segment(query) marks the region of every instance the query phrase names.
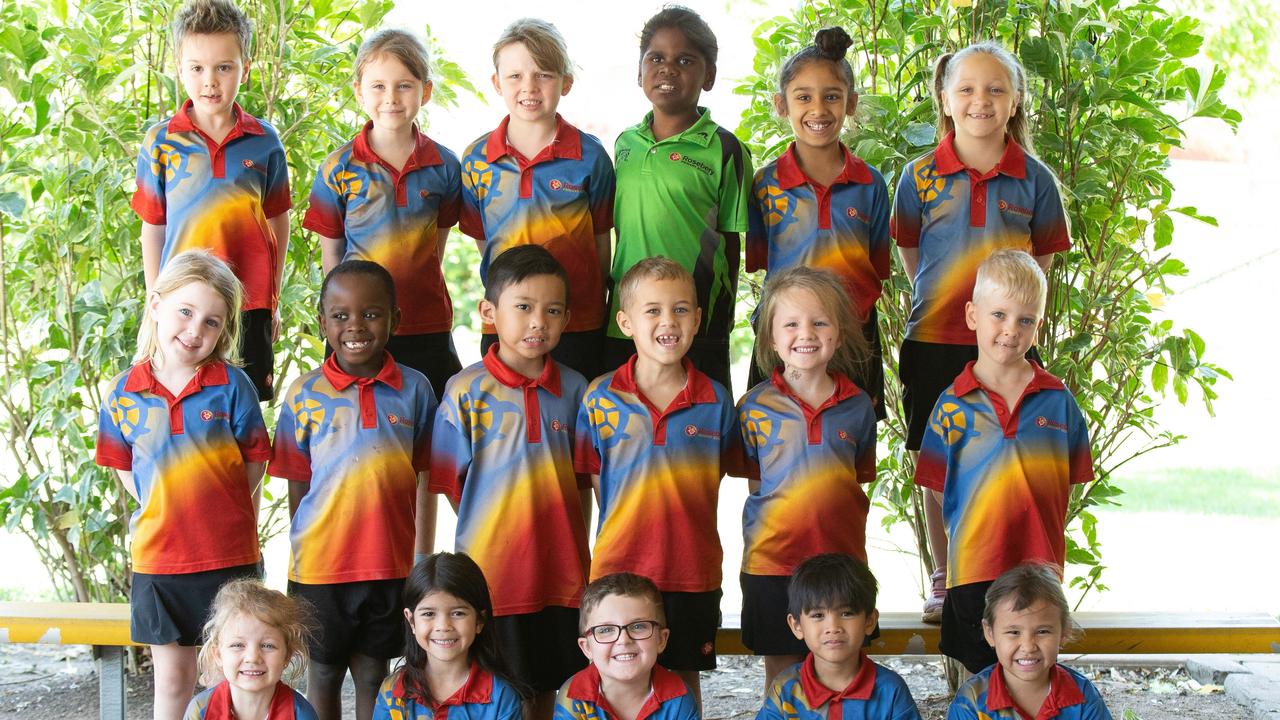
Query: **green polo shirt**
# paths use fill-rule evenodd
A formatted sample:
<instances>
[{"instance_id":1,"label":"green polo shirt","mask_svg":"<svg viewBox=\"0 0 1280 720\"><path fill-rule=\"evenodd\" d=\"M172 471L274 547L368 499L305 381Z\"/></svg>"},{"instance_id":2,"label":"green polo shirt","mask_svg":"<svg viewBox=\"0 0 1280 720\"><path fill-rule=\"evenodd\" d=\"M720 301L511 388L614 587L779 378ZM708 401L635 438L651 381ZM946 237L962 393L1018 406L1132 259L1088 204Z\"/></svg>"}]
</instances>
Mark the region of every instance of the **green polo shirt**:
<instances>
[{"instance_id":1,"label":"green polo shirt","mask_svg":"<svg viewBox=\"0 0 1280 720\"><path fill-rule=\"evenodd\" d=\"M749 154L730 131L715 124L706 108L699 108L700 118L686 131L658 142L651 131L652 112L640 123L624 131L615 142L616 187L614 217L617 239L611 275L615 288L627 270L644 258L661 255L677 261L693 274L704 321L698 339L726 342L733 325L736 281L740 259L740 239L729 246L722 233L744 233L747 228L747 208L753 173ZM619 303L615 292L611 300L608 332L611 337L625 338L615 322Z\"/></svg>"}]
</instances>

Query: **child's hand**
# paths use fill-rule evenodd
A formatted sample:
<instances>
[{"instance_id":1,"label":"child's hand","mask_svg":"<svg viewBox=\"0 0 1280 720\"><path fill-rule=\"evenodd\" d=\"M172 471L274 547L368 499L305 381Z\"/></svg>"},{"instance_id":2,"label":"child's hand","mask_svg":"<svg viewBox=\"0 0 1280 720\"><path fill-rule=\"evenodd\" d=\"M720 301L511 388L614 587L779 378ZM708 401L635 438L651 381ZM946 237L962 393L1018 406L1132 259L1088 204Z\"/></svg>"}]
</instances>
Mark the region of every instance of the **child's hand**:
<instances>
[{"instance_id":1,"label":"child's hand","mask_svg":"<svg viewBox=\"0 0 1280 720\"><path fill-rule=\"evenodd\" d=\"M278 341L281 322L280 308L277 308L274 313L272 323L272 334L271 339L273 345Z\"/></svg>"}]
</instances>

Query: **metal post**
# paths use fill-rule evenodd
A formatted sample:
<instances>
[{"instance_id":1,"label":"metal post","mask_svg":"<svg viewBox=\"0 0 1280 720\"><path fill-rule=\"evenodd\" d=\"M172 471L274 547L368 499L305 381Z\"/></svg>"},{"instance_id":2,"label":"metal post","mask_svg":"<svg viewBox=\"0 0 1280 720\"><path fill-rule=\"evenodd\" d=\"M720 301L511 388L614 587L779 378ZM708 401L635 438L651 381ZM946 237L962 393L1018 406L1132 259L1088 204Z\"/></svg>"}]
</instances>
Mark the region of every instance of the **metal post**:
<instances>
[{"instance_id":1,"label":"metal post","mask_svg":"<svg viewBox=\"0 0 1280 720\"><path fill-rule=\"evenodd\" d=\"M99 646L97 663L99 679L100 720L126 720L126 690L124 661L126 649L119 646Z\"/></svg>"}]
</instances>

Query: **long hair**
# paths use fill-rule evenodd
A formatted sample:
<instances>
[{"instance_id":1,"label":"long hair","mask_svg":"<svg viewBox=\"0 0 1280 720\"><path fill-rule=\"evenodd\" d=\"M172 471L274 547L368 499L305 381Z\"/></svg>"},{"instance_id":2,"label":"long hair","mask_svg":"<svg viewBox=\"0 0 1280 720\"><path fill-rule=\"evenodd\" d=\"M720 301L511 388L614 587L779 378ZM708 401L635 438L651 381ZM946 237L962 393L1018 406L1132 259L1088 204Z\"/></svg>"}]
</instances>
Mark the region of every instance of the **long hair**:
<instances>
[{"instance_id":1,"label":"long hair","mask_svg":"<svg viewBox=\"0 0 1280 720\"><path fill-rule=\"evenodd\" d=\"M159 274L151 291L161 298L193 282L202 282L214 290L226 304L227 310L222 329L214 348L201 364L206 364L220 360L230 365L239 366L239 340L241 332L241 309L244 287L225 263L207 250L198 249L183 252L171 258ZM155 362L159 355L159 339L157 335L157 322L144 302L144 314L139 326L135 363L144 361Z\"/></svg>"},{"instance_id":2,"label":"long hair","mask_svg":"<svg viewBox=\"0 0 1280 720\"><path fill-rule=\"evenodd\" d=\"M1006 69L1015 98L1014 111L1007 123L1006 130L1008 136L1029 153L1033 152L1030 131L1024 104L1027 94L1026 72L1018 60L1006 49L996 41L986 41L972 44L956 52L944 54L935 65L932 86L932 92L937 114L938 139L955 130L954 120L943 112L943 95L954 78L955 68L966 58L975 54L986 54L992 56Z\"/></svg>"},{"instance_id":3,"label":"long hair","mask_svg":"<svg viewBox=\"0 0 1280 720\"><path fill-rule=\"evenodd\" d=\"M203 628L203 643L197 657L203 686L211 686L222 680L222 674L217 659L223 633L227 624L237 616L246 615L280 631L285 641L285 650L289 658L285 673L288 677L299 677L305 669L309 659L308 647L314 632L313 615L310 605L304 601L265 587L258 579L244 578L228 582L221 587L215 597L209 617Z\"/></svg>"},{"instance_id":4,"label":"long hair","mask_svg":"<svg viewBox=\"0 0 1280 720\"><path fill-rule=\"evenodd\" d=\"M848 377L856 375L859 368L870 356L868 343L861 329L862 320L854 310L847 286L829 270L798 266L769 275L764 288L757 327L756 362L765 373L769 373L782 362L773 345L773 320L780 298L790 291L805 291L812 293L835 323L838 336L838 345L828 367Z\"/></svg>"},{"instance_id":5,"label":"long hair","mask_svg":"<svg viewBox=\"0 0 1280 720\"><path fill-rule=\"evenodd\" d=\"M1006 599L1010 602L1012 611L1019 612L1027 609L1039 602L1043 602L1058 611L1061 627L1063 645L1074 641L1079 635L1078 628L1071 619L1070 608L1062 588L1060 568L1054 564L1029 562L1018 565L1002 574L991 584L986 593L983 623L993 629L996 609Z\"/></svg>"}]
</instances>

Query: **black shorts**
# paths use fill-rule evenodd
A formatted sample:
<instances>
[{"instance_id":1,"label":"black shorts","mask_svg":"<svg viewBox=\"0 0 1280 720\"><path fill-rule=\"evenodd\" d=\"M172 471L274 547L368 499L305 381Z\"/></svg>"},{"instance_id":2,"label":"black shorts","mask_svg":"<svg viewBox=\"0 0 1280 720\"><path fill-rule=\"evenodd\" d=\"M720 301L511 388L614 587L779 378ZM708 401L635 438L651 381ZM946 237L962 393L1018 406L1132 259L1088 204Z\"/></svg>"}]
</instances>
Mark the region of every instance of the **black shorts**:
<instances>
[{"instance_id":1,"label":"black shorts","mask_svg":"<svg viewBox=\"0 0 1280 720\"><path fill-rule=\"evenodd\" d=\"M461 371L461 365L450 332L391 336L385 348L396 362L421 372L427 377L436 396L437 400L443 397L444 387L449 378ZM333 351L326 341L324 353L326 360Z\"/></svg>"},{"instance_id":2,"label":"black shorts","mask_svg":"<svg viewBox=\"0 0 1280 720\"><path fill-rule=\"evenodd\" d=\"M306 584L288 581L288 594L305 600L313 606L316 624L314 640L310 647L311 659L321 664L345 666L353 655L361 655L377 659L388 659L402 655L404 650L405 622L401 604L401 595L404 579L390 579L328 584Z\"/></svg>"},{"instance_id":3,"label":"black shorts","mask_svg":"<svg viewBox=\"0 0 1280 720\"><path fill-rule=\"evenodd\" d=\"M562 333L556 346L551 352L552 358L564 365L577 371L589 382L600 375L616 367L605 367L603 350L604 328L586 331ZM496 334L483 334L481 338L480 350L483 357L498 339Z\"/></svg>"},{"instance_id":4,"label":"black shorts","mask_svg":"<svg viewBox=\"0 0 1280 720\"><path fill-rule=\"evenodd\" d=\"M554 692L571 676L586 667L587 660L577 643L579 615L578 609L559 606L549 606L535 612L515 615L496 616L491 623L502 655L515 679L529 687L535 692Z\"/></svg>"},{"instance_id":5,"label":"black shorts","mask_svg":"<svg viewBox=\"0 0 1280 720\"><path fill-rule=\"evenodd\" d=\"M983 632L982 623L985 606L985 595L992 582L987 581L956 586L949 589L943 604L939 648L942 653L961 662L970 673L977 673L996 662L997 657L993 647L987 643Z\"/></svg>"},{"instance_id":6,"label":"black shorts","mask_svg":"<svg viewBox=\"0 0 1280 720\"><path fill-rule=\"evenodd\" d=\"M274 390L272 333L273 315L270 309L255 309L241 312L240 356L243 363L242 368L251 380L257 390L260 402L271 400L274 396Z\"/></svg>"},{"instance_id":7,"label":"black shorts","mask_svg":"<svg viewBox=\"0 0 1280 720\"><path fill-rule=\"evenodd\" d=\"M720 590L701 592L662 592L664 613L670 633L666 648L659 656L658 663L669 670L688 671L714 670L716 666L715 640L721 617L720 602L724 592Z\"/></svg>"},{"instance_id":8,"label":"black shorts","mask_svg":"<svg viewBox=\"0 0 1280 720\"><path fill-rule=\"evenodd\" d=\"M242 578L261 578L261 570L258 563L200 572L181 574L155 574L133 573L131 579L130 608L130 636L132 641L149 645L167 645L175 642L181 646L193 647L200 644L204 625L208 618L213 600L221 586L229 581Z\"/></svg>"}]
</instances>

